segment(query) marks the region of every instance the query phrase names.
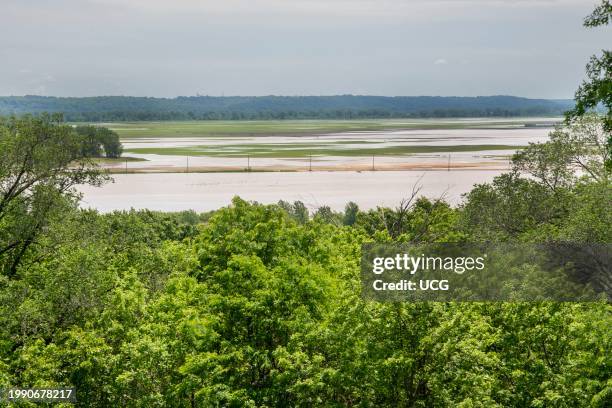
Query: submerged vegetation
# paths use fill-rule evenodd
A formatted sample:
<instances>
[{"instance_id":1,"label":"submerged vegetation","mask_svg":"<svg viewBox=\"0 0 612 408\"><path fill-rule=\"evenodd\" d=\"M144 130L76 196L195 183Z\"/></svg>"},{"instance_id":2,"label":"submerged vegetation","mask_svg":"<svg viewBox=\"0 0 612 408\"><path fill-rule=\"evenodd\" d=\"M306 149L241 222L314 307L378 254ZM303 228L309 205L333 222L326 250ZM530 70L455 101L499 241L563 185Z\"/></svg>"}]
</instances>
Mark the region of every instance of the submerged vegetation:
<instances>
[{"instance_id":1,"label":"submerged vegetation","mask_svg":"<svg viewBox=\"0 0 612 408\"><path fill-rule=\"evenodd\" d=\"M423 145L385 146L377 147L375 143L370 142L367 147L359 146L363 142L355 142L355 146L346 145L341 147L337 142L322 143L308 144L296 142L298 143L266 144L243 144L216 146L154 147L138 148L130 148L125 152L143 154L178 155L222 157L237 157L282 158L306 158L310 156L339 156L404 155L422 153L445 152L469 152L499 150L515 150L521 146L489 144L477 145Z\"/></svg>"},{"instance_id":2,"label":"submerged vegetation","mask_svg":"<svg viewBox=\"0 0 612 408\"><path fill-rule=\"evenodd\" d=\"M249 121L155 121L133 122L117 122L103 125L118 133L122 139L161 137L167 138L176 137L195 137L200 136L213 137L217 136L227 138L233 137L266 136L275 135L280 136L319 135L346 132L364 132L371 131L417 129L421 130L452 129L474 129L549 126L562 120L556 117L546 119L530 118L502 119L498 118L484 119L461 119L431 120L427 119L395 120L388 119L370 120L271 120Z\"/></svg>"}]
</instances>

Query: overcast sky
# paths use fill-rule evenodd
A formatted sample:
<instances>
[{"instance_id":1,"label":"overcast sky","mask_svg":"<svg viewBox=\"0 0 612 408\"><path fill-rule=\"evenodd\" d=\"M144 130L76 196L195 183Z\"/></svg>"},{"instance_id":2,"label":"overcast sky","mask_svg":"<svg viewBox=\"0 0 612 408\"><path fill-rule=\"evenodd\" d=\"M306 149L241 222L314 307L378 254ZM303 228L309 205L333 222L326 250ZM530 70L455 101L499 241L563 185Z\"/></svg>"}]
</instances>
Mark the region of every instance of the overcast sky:
<instances>
[{"instance_id":1,"label":"overcast sky","mask_svg":"<svg viewBox=\"0 0 612 408\"><path fill-rule=\"evenodd\" d=\"M398 95L452 95L465 96L506 94L530 97L570 98L583 76L588 56L612 45L612 29L584 29L581 20L594 8L595 0L173 0L0 0L0 95L32 94L62 96L121 95L151 96L207 95L320 95L343 94Z\"/></svg>"}]
</instances>

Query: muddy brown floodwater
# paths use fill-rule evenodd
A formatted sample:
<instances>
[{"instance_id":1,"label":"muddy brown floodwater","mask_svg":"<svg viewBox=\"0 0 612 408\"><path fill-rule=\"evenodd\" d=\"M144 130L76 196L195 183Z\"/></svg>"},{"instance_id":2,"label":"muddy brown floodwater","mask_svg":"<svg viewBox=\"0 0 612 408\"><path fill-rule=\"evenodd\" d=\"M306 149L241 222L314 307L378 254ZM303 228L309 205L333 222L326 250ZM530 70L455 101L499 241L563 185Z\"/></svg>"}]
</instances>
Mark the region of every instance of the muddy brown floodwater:
<instances>
[{"instance_id":1,"label":"muddy brown floodwater","mask_svg":"<svg viewBox=\"0 0 612 408\"><path fill-rule=\"evenodd\" d=\"M127 155L148 160L140 162L117 163L109 166L114 172L115 183L99 188L84 186L80 188L84 195L82 206L105 211L149 208L154 210L173 211L192 209L198 211L212 210L228 205L234 196L265 203L301 200L312 210L326 204L336 210L342 210L348 201L354 201L364 209L380 206L394 206L410 195L415 184L421 186L420 194L432 198L443 197L455 206L461 202L461 195L471 190L474 184L487 182L508 168L508 157L513 150L491 150L481 147L489 145L524 146L528 143L545 140L551 128L499 128L420 130L403 130L368 132L352 132L314 136L290 136L151 138L129 139L123 142L127 148L190 147L203 146L207 149L219 149L219 153L241 146L267 145L282 150L298 144L307 144L330 150L330 154L315 157L269 158L206 156L182 156L128 153ZM338 156L333 154L342 148L412 146L480 146L479 151L439 152L405 155L382 155L376 157L373 170L372 156ZM129 174L121 174L127 163ZM244 172L248 165L254 171Z\"/></svg>"},{"instance_id":2,"label":"muddy brown floodwater","mask_svg":"<svg viewBox=\"0 0 612 408\"><path fill-rule=\"evenodd\" d=\"M81 206L85 208L95 208L103 212L115 210L142 209L169 211L193 210L200 211L213 210L228 205L234 196L263 203L275 203L282 199L286 201L302 200L311 211L325 204L336 210L342 210L348 201L355 201L363 210L380 206L397 206L402 199L410 196L415 185L421 186L420 194L432 198L443 197L453 205L460 204L462 194L468 192L475 183L489 182L502 171L496 170L432 170L427 171L301 172L204 173L162 173L114 175L115 182L100 188L84 186L80 189L84 195Z\"/></svg>"}]
</instances>

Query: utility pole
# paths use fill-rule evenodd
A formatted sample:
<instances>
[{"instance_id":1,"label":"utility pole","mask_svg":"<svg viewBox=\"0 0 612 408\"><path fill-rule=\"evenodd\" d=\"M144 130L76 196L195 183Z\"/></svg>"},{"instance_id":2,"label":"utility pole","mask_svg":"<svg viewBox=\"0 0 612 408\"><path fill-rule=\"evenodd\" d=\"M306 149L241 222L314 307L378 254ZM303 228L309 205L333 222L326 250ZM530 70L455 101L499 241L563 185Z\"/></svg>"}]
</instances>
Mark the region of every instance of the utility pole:
<instances>
[{"instance_id":1,"label":"utility pole","mask_svg":"<svg viewBox=\"0 0 612 408\"><path fill-rule=\"evenodd\" d=\"M189 173L189 156L186 156L186 173Z\"/></svg>"},{"instance_id":2,"label":"utility pole","mask_svg":"<svg viewBox=\"0 0 612 408\"><path fill-rule=\"evenodd\" d=\"M309 171L312 171L312 155L309 155Z\"/></svg>"},{"instance_id":3,"label":"utility pole","mask_svg":"<svg viewBox=\"0 0 612 408\"><path fill-rule=\"evenodd\" d=\"M250 172L250 154L248 154L247 157L247 172Z\"/></svg>"},{"instance_id":4,"label":"utility pole","mask_svg":"<svg viewBox=\"0 0 612 408\"><path fill-rule=\"evenodd\" d=\"M376 156L372 155L372 171L375 171L375 157Z\"/></svg>"},{"instance_id":5,"label":"utility pole","mask_svg":"<svg viewBox=\"0 0 612 408\"><path fill-rule=\"evenodd\" d=\"M450 171L450 169L451 155L449 152L448 159L447 171Z\"/></svg>"},{"instance_id":6,"label":"utility pole","mask_svg":"<svg viewBox=\"0 0 612 408\"><path fill-rule=\"evenodd\" d=\"M129 173L128 172L128 160L126 157L125 162L125 174Z\"/></svg>"}]
</instances>

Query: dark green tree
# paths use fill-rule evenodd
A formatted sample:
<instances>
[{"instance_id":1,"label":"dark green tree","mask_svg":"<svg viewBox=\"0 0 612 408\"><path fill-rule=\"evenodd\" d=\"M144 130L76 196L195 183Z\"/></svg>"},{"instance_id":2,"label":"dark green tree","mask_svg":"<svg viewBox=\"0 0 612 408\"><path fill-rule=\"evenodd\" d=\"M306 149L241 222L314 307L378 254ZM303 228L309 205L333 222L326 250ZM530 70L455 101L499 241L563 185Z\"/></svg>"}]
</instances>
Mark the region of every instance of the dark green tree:
<instances>
[{"instance_id":1,"label":"dark green tree","mask_svg":"<svg viewBox=\"0 0 612 408\"><path fill-rule=\"evenodd\" d=\"M576 106L566 114L566 119L568 123L583 115L588 111L597 108L601 103L606 111L604 122L604 128L608 133L608 140L607 145L608 151L612 152L612 50L603 50L600 56L593 55L586 67L587 78L580 86L575 94ZM584 21L584 26L589 28L609 25L612 18L612 5L609 0L603 0L601 4L594 9L593 13L586 17ZM609 156L605 166L612 171L612 160Z\"/></svg>"},{"instance_id":2,"label":"dark green tree","mask_svg":"<svg viewBox=\"0 0 612 408\"><path fill-rule=\"evenodd\" d=\"M351 226L355 224L357 220L357 217L359 212L359 208L357 204L353 202L349 202L345 207L344 215L343 220L343 224Z\"/></svg>"},{"instance_id":3,"label":"dark green tree","mask_svg":"<svg viewBox=\"0 0 612 408\"><path fill-rule=\"evenodd\" d=\"M12 277L25 258L30 247L36 243L38 236L47 226L51 218L60 217L65 208L75 205L78 195L74 187L79 184L100 185L106 177L88 161L83 149L84 141L70 126L63 124L61 116L44 115L39 117L26 116L19 118L0 119L0 272Z\"/></svg>"},{"instance_id":4,"label":"dark green tree","mask_svg":"<svg viewBox=\"0 0 612 408\"><path fill-rule=\"evenodd\" d=\"M82 137L82 155L85 157L102 157L102 149L100 141L98 137L96 127L92 126L76 126L75 129L76 133Z\"/></svg>"},{"instance_id":5,"label":"dark green tree","mask_svg":"<svg viewBox=\"0 0 612 408\"><path fill-rule=\"evenodd\" d=\"M123 147L119 139L119 135L115 132L107 128L89 125L84 126L79 126L75 127L76 132L83 138L83 156L88 157L102 157L103 153L106 158L117 158L121 156L123 149Z\"/></svg>"},{"instance_id":6,"label":"dark green tree","mask_svg":"<svg viewBox=\"0 0 612 408\"><path fill-rule=\"evenodd\" d=\"M123 151L123 147L120 141L119 136L117 133L107 128L98 128L98 133L100 142L104 151L105 156L108 158L116 158L120 157Z\"/></svg>"}]
</instances>

